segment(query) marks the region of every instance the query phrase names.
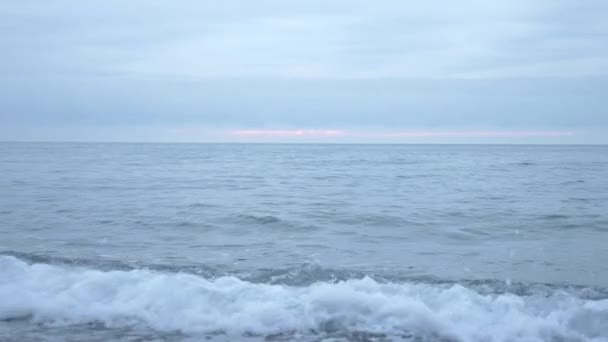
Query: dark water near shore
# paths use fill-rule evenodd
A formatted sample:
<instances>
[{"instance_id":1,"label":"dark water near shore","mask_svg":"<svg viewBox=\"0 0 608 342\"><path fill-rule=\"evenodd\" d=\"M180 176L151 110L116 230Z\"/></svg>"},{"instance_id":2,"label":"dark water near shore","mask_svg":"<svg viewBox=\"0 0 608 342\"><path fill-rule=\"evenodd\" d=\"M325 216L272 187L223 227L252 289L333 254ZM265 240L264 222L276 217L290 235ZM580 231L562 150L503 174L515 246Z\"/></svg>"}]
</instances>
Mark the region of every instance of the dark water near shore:
<instances>
[{"instance_id":1,"label":"dark water near shore","mask_svg":"<svg viewBox=\"0 0 608 342\"><path fill-rule=\"evenodd\" d=\"M576 341L608 341L608 146L332 145L147 144L0 143L0 340L27 341L104 340L305 340Z\"/></svg>"}]
</instances>

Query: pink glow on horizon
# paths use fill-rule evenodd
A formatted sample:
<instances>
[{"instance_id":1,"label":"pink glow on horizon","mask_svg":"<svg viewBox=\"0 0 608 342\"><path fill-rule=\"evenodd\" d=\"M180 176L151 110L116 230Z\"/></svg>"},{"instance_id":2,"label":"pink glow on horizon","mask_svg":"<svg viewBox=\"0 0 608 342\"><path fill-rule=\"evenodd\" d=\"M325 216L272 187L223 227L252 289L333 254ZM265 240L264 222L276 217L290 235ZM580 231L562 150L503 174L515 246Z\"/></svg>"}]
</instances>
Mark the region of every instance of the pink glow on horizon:
<instances>
[{"instance_id":1,"label":"pink glow on horizon","mask_svg":"<svg viewBox=\"0 0 608 342\"><path fill-rule=\"evenodd\" d=\"M230 131L229 134L234 136L255 137L322 137L341 136L345 134L345 132L340 130L314 129L307 129L285 130L259 130L253 129L255 130L238 130Z\"/></svg>"},{"instance_id":2,"label":"pink glow on horizon","mask_svg":"<svg viewBox=\"0 0 608 342\"><path fill-rule=\"evenodd\" d=\"M300 138L311 137L332 138L330 137L369 138L391 139L400 138L523 138L546 137L569 137L577 134L571 131L533 130L520 130L504 131L492 130L470 131L367 131L348 131L332 129L294 129L290 130L284 129L248 129L246 130L237 130L229 131L228 134L232 136L258 138Z\"/></svg>"}]
</instances>

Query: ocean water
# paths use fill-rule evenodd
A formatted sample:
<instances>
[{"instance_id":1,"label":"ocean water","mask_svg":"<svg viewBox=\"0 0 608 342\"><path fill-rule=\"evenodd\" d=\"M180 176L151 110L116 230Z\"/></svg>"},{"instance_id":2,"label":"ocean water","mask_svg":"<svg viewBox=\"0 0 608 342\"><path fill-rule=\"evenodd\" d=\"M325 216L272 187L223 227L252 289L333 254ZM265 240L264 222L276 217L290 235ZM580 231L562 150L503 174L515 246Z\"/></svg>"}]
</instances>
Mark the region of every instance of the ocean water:
<instances>
[{"instance_id":1,"label":"ocean water","mask_svg":"<svg viewBox=\"0 0 608 342\"><path fill-rule=\"evenodd\" d=\"M459 341L608 341L608 146L383 145L0 143L0 341Z\"/></svg>"}]
</instances>

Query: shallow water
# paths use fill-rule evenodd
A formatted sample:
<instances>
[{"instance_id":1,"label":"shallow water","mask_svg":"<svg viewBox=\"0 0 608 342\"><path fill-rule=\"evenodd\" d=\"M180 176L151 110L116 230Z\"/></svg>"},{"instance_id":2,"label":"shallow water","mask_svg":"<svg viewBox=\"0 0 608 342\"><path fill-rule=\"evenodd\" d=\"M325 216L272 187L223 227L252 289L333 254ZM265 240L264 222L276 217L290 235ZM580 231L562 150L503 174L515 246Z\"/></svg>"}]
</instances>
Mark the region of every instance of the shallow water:
<instances>
[{"instance_id":1,"label":"shallow water","mask_svg":"<svg viewBox=\"0 0 608 342\"><path fill-rule=\"evenodd\" d=\"M405 340L480 341L543 340L568 341L607 340L608 332L608 146L341 145L140 144L1 143L0 154L0 340L198 340L205 337L215 340Z\"/></svg>"}]
</instances>

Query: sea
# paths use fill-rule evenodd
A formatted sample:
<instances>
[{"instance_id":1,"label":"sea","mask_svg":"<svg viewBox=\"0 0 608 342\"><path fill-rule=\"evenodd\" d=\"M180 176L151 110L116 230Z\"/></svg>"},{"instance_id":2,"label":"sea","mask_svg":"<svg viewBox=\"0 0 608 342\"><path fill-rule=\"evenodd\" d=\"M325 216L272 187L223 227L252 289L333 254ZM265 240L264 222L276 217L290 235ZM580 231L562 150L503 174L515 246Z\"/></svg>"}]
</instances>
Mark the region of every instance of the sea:
<instances>
[{"instance_id":1,"label":"sea","mask_svg":"<svg viewBox=\"0 0 608 342\"><path fill-rule=\"evenodd\" d=\"M242 144L67 143L0 143L0 341L455 341L608 341L608 146L522 145Z\"/></svg>"}]
</instances>

